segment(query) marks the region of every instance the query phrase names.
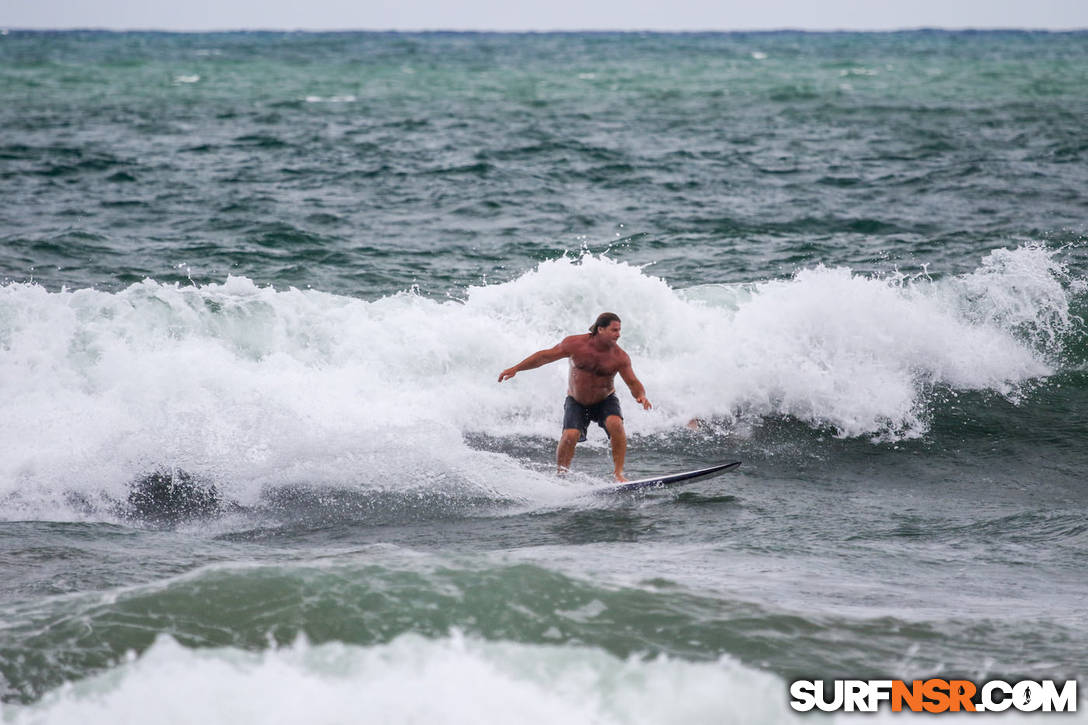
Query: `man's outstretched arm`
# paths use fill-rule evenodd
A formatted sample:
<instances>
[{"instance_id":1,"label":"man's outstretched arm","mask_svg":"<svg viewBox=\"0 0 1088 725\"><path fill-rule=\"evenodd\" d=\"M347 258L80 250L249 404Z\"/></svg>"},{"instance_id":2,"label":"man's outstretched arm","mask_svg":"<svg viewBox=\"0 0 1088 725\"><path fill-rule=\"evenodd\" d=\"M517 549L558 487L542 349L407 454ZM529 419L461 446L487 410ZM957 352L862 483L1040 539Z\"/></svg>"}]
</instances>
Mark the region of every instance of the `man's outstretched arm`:
<instances>
[{"instance_id":1,"label":"man's outstretched arm","mask_svg":"<svg viewBox=\"0 0 1088 725\"><path fill-rule=\"evenodd\" d=\"M571 353L566 349L565 340L553 348L537 351L514 366L501 372L498 379L500 383L515 376L517 372L534 369L546 364L568 357Z\"/></svg>"},{"instance_id":2,"label":"man's outstretched arm","mask_svg":"<svg viewBox=\"0 0 1088 725\"><path fill-rule=\"evenodd\" d=\"M644 409L651 409L652 405L646 397L644 387L634 373L629 358L625 365L619 369L619 373L621 377L628 386L635 400L642 405Z\"/></svg>"}]
</instances>

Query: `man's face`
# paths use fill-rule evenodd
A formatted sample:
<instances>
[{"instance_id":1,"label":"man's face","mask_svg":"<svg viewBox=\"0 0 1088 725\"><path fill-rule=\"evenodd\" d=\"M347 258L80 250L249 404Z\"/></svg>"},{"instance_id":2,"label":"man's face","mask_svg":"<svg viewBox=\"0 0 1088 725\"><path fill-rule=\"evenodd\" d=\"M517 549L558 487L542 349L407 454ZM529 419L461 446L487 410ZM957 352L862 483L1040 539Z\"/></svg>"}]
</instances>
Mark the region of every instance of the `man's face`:
<instances>
[{"instance_id":1,"label":"man's face","mask_svg":"<svg viewBox=\"0 0 1088 725\"><path fill-rule=\"evenodd\" d=\"M598 334L602 335L604 340L614 343L618 341L621 333L621 323L618 321L612 321L607 327L599 328Z\"/></svg>"}]
</instances>

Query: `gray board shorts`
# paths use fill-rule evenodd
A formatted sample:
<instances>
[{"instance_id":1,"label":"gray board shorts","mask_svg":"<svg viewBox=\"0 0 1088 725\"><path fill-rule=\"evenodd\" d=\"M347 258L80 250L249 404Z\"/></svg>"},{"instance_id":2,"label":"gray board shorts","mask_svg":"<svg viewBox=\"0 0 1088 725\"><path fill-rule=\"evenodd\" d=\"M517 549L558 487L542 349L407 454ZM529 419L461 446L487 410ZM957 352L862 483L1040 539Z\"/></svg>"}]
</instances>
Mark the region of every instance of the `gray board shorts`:
<instances>
[{"instance_id":1,"label":"gray board shorts","mask_svg":"<svg viewBox=\"0 0 1088 725\"><path fill-rule=\"evenodd\" d=\"M596 422L608 433L605 427L605 420L613 414L623 418L618 398L612 393L600 402L589 406L584 406L568 395L565 399L563 429L578 429L580 433L579 442L585 441L588 427L590 422Z\"/></svg>"}]
</instances>

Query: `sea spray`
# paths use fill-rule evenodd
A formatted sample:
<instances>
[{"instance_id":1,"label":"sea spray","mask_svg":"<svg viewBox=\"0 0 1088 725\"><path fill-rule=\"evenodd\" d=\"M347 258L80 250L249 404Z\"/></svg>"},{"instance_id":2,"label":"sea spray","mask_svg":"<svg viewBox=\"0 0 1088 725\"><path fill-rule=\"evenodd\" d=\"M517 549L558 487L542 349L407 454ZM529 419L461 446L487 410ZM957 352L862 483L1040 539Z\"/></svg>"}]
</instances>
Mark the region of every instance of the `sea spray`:
<instances>
[{"instance_id":1,"label":"sea spray","mask_svg":"<svg viewBox=\"0 0 1088 725\"><path fill-rule=\"evenodd\" d=\"M64 509L68 493L124 499L131 482L165 467L210 479L233 500L252 504L267 487L302 483L342 486L461 487L513 498L541 497L551 487L506 455L473 450L466 435L554 437L565 386L565 363L527 372L497 385L497 372L530 353L586 328L597 312L611 309L625 320L622 341L656 408L651 413L627 404L626 425L632 435L668 434L694 418L727 421L785 415L841 436L914 437L925 435L932 388L986 391L1013 398L1026 382L1049 376L1060 363L1062 343L1077 330L1069 312L1070 282L1051 251L1034 245L991 253L977 272L937 281L857 274L846 268L811 267L785 278L722 288L674 289L642 268L590 254L545 262L511 282L467 289L465 300L437 300L408 292L369 301L311 291L280 291L237 277L209 286L164 285L148 280L117 293L83 290L51 293L32 283L0 286L0 447L11 453L0 460L0 494L29 505Z\"/></svg>"},{"instance_id":2,"label":"sea spray","mask_svg":"<svg viewBox=\"0 0 1088 725\"><path fill-rule=\"evenodd\" d=\"M4 721L12 724L79 722L93 723L198 721L211 723L286 722L337 723L346 720L393 722L505 723L514 720L531 723L770 723L795 721L785 704L783 683L779 679L724 658L716 663L696 664L662 658L621 660L591 648L568 646L535 646L477 641L456 633L436 641L409 634L383 646L363 647L333 643L314 646L301 639L291 646L255 653L234 649L190 650L163 636L142 656L122 663L110 672L59 688L31 707L4 707Z\"/></svg>"}]
</instances>

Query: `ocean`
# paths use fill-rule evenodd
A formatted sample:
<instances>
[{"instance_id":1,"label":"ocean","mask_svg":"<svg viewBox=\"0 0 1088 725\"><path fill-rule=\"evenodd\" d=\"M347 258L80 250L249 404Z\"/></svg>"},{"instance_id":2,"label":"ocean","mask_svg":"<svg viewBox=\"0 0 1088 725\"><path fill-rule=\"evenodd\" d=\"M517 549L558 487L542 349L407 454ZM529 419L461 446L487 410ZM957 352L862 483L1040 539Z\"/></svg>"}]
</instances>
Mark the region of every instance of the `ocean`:
<instances>
[{"instance_id":1,"label":"ocean","mask_svg":"<svg viewBox=\"0 0 1088 725\"><path fill-rule=\"evenodd\" d=\"M0 721L7 723L136 722L793 723L788 685L796 679L1084 679L1088 666L1088 33L980 32L652 34L28 32L0 34ZM554 473L567 370L563 361L496 383L500 370L587 327L604 310L621 315L624 347L655 408L645 412L617 380L629 437L626 473L634 478L741 459L737 471L685 487L623 496L591 495L611 478L607 438L594 426L565 478Z\"/></svg>"}]
</instances>

